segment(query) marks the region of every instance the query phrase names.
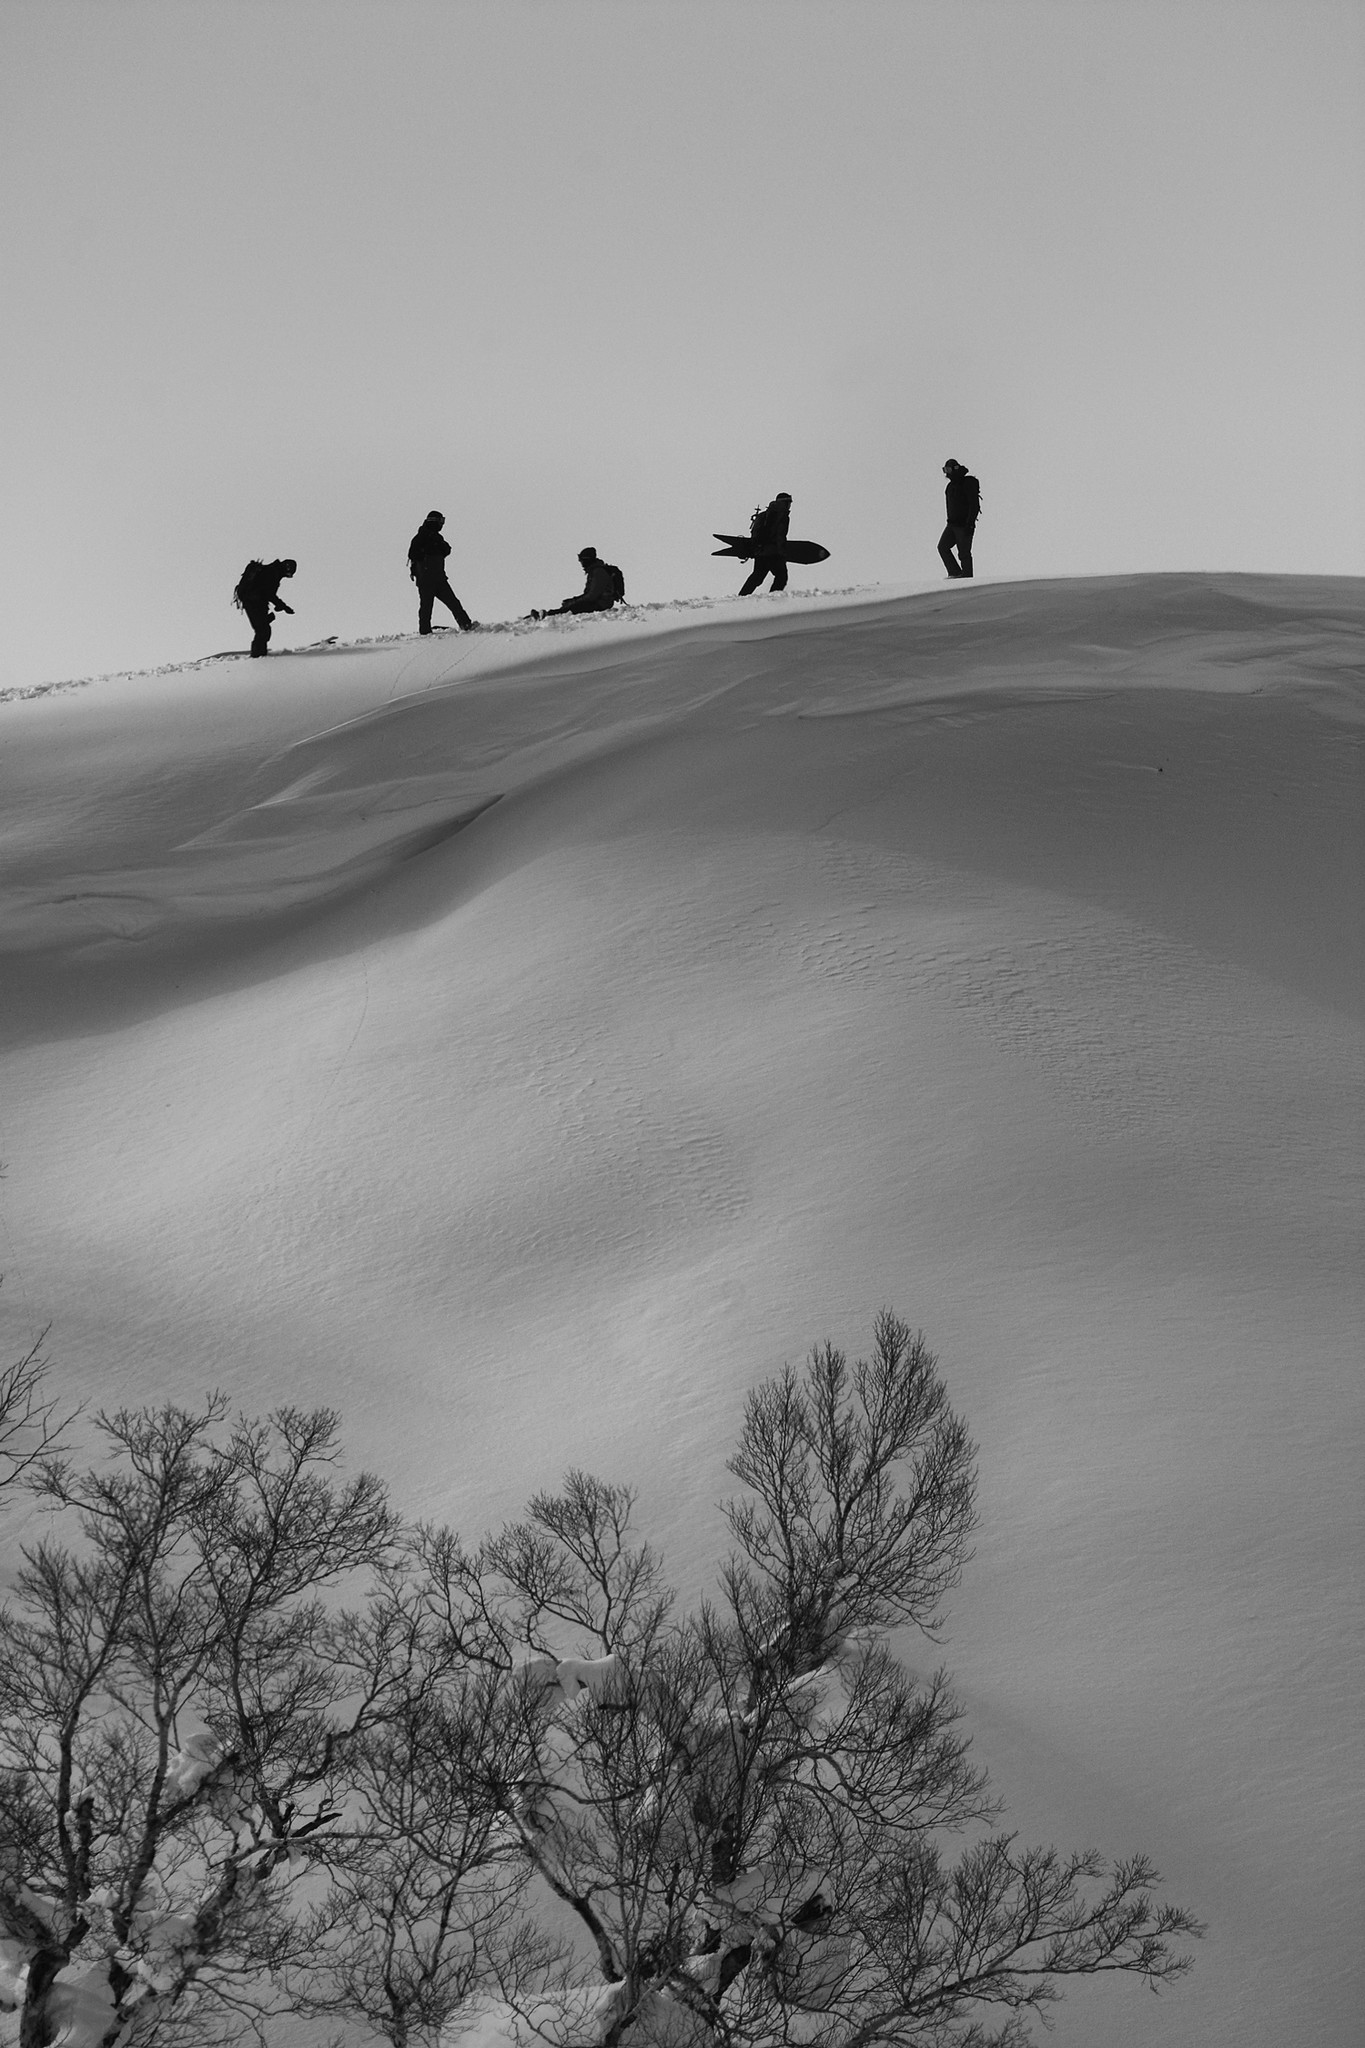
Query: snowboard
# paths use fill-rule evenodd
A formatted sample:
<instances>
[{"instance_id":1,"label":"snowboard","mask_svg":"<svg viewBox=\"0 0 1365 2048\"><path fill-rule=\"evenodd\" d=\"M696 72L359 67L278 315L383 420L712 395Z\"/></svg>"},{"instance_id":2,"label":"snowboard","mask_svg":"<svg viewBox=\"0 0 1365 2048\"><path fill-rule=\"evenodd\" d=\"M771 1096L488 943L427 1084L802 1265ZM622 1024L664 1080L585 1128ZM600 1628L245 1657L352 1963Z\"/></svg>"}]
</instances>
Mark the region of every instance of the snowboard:
<instances>
[{"instance_id":1,"label":"snowboard","mask_svg":"<svg viewBox=\"0 0 1365 2048\"><path fill-rule=\"evenodd\" d=\"M805 565L811 565L829 558L829 550L817 543L800 540L789 540L774 546L764 545L756 551L766 559ZM755 545L750 537L717 533L713 536L726 544L722 547L712 551L714 555L746 560L755 559Z\"/></svg>"}]
</instances>

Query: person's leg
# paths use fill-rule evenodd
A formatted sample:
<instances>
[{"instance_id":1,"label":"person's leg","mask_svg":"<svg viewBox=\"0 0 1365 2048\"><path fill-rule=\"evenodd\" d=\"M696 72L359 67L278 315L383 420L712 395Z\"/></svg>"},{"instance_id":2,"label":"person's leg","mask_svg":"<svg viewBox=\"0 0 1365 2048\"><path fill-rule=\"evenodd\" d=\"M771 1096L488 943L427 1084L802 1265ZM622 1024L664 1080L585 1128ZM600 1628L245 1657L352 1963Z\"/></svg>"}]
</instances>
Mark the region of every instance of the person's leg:
<instances>
[{"instance_id":1,"label":"person's leg","mask_svg":"<svg viewBox=\"0 0 1365 2048\"><path fill-rule=\"evenodd\" d=\"M437 587L434 594L452 613L462 630L470 630L473 623L449 584L448 578L444 578Z\"/></svg>"},{"instance_id":2,"label":"person's leg","mask_svg":"<svg viewBox=\"0 0 1365 2048\"><path fill-rule=\"evenodd\" d=\"M973 576L972 544L975 525L970 523L957 528L957 550L963 576L969 578Z\"/></svg>"},{"instance_id":3,"label":"person's leg","mask_svg":"<svg viewBox=\"0 0 1365 2048\"><path fill-rule=\"evenodd\" d=\"M951 526L945 526L938 545L938 552L950 577L960 577L963 572L953 552L953 546L956 536L957 529Z\"/></svg>"},{"instance_id":4,"label":"person's leg","mask_svg":"<svg viewBox=\"0 0 1365 2048\"><path fill-rule=\"evenodd\" d=\"M432 632L432 611L435 593L433 586L429 581L422 580L418 582L419 608L419 634L428 635Z\"/></svg>"},{"instance_id":5,"label":"person's leg","mask_svg":"<svg viewBox=\"0 0 1365 2048\"><path fill-rule=\"evenodd\" d=\"M767 573L768 565L756 557L752 570L741 587L738 595L745 595L753 593L758 587Z\"/></svg>"},{"instance_id":6,"label":"person's leg","mask_svg":"<svg viewBox=\"0 0 1365 2048\"><path fill-rule=\"evenodd\" d=\"M250 652L253 658L267 655L272 623L272 615L269 605L248 607L247 615L253 629L253 638Z\"/></svg>"},{"instance_id":7,"label":"person's leg","mask_svg":"<svg viewBox=\"0 0 1365 2048\"><path fill-rule=\"evenodd\" d=\"M771 564L772 576L771 588L773 592L780 592L786 588L788 577L788 565L784 560L778 559Z\"/></svg>"}]
</instances>

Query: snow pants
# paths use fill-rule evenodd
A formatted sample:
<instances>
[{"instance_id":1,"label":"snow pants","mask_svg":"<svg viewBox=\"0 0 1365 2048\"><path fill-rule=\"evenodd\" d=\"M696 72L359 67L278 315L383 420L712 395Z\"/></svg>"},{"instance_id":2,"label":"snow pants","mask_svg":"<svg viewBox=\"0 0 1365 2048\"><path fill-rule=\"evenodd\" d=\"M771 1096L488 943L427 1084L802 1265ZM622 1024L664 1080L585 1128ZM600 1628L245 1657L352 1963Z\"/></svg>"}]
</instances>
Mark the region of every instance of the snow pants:
<instances>
[{"instance_id":1,"label":"snow pants","mask_svg":"<svg viewBox=\"0 0 1365 2048\"><path fill-rule=\"evenodd\" d=\"M778 557L760 555L755 557L752 569L738 594L743 595L750 594L758 589L765 576L771 573L772 579L771 589L776 593L786 588L788 577L788 566L785 560Z\"/></svg>"},{"instance_id":2,"label":"snow pants","mask_svg":"<svg viewBox=\"0 0 1365 2048\"><path fill-rule=\"evenodd\" d=\"M419 633L425 635L432 632L432 611L434 602L438 600L449 609L463 630L471 630L473 622L450 586L447 574L443 570L437 577L425 576L417 580L419 600Z\"/></svg>"},{"instance_id":3,"label":"snow pants","mask_svg":"<svg viewBox=\"0 0 1365 2048\"><path fill-rule=\"evenodd\" d=\"M948 524L945 528L938 544L938 551L950 577L973 577L972 544L975 522L960 525Z\"/></svg>"},{"instance_id":4,"label":"snow pants","mask_svg":"<svg viewBox=\"0 0 1365 2048\"><path fill-rule=\"evenodd\" d=\"M243 608L253 629L253 638L250 652L252 657L262 657L268 653L268 647L274 615L269 601L262 603L246 602Z\"/></svg>"}]
</instances>

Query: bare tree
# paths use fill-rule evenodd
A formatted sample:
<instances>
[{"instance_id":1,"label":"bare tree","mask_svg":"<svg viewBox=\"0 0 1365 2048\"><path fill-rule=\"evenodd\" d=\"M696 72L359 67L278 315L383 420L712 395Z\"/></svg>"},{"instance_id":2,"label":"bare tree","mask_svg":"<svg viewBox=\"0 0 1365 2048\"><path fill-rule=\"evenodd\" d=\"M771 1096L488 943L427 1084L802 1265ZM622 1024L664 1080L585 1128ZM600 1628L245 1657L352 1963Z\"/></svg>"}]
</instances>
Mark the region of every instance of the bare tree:
<instances>
[{"instance_id":1,"label":"bare tree","mask_svg":"<svg viewBox=\"0 0 1365 2048\"><path fill-rule=\"evenodd\" d=\"M723 1603L676 1620L653 1553L630 1540L631 1495L578 1473L480 1555L481 1598L506 1655L526 1658L512 1686L524 1721L527 1768L503 1798L518 1854L582 1932L583 1957L509 2003L508 2039L687 2044L752 2048L794 2040L837 2048L884 2043L1018 2043L1068 1978L1114 1971L1164 1984L1189 1967L1182 1940L1201 1931L1186 1911L1153 1900L1156 1873L1142 1856L1106 1866L1097 1855L1023 1847L1000 1829L984 1771L973 1765L945 1674L915 1681L893 1656L886 1631L909 1624L932 1638L967 1557L974 1516L974 1449L920 1338L884 1312L870 1359L853 1365L829 1344L752 1395L731 1469L748 1491L726 1511L737 1548L722 1573Z\"/></svg>"},{"instance_id":2,"label":"bare tree","mask_svg":"<svg viewBox=\"0 0 1365 2048\"><path fill-rule=\"evenodd\" d=\"M361 2021L395 2048L431 2040L478 1990L516 1991L550 1969L562 1944L540 1933L521 1908L529 1873L504 1818L509 1792L531 1759L527 1730L504 1642L486 1606L479 1567L449 1531L420 1527L405 1533L363 1613L348 1616L336 1639L336 1659L353 1671L357 1688L386 1672L391 1709L362 1732L348 1753L346 1816L326 1842L329 1889L307 1916L288 1983L296 2010Z\"/></svg>"},{"instance_id":3,"label":"bare tree","mask_svg":"<svg viewBox=\"0 0 1365 2048\"><path fill-rule=\"evenodd\" d=\"M0 1370L0 1491L17 1484L38 1463L55 1452L74 1417L60 1412L57 1401L46 1393L49 1364L44 1348L48 1332L45 1328L19 1360Z\"/></svg>"},{"instance_id":4,"label":"bare tree","mask_svg":"<svg viewBox=\"0 0 1365 2048\"><path fill-rule=\"evenodd\" d=\"M23 2048L133 2048L176 2027L197 1994L196 2036L208 2041L217 2011L266 2015L273 2003L367 2028L397 2048L457 2042L472 2003L498 2002L507 2042L664 2048L872 2047L1013 2048L1070 1978L1112 1972L1163 1985L1187 1969L1192 1916L1155 1898L1151 1865L1024 1846L1005 1831L943 1672L916 1679L896 1659L892 1631L910 1628L933 1640L970 1551L976 1452L921 1339L884 1312L870 1358L853 1364L828 1343L751 1395L731 1468L743 1491L725 1510L733 1543L716 1600L682 1614L652 1549L633 1535L631 1491L578 1472L472 1551L447 1529L399 1529L375 1480L335 1481L336 1418L288 1411L228 1428L222 1403L99 1419L113 1463L81 1475L51 1456L35 1469L49 1506L78 1523L81 1545L33 1547L0 1628L0 1997L21 2008ZM334 1592L358 1568L372 1575L364 1603L342 1610Z\"/></svg>"},{"instance_id":5,"label":"bare tree","mask_svg":"<svg viewBox=\"0 0 1365 2048\"><path fill-rule=\"evenodd\" d=\"M337 1815L344 1750L382 1705L387 1672L362 1683L332 1656L338 1625L320 1596L359 1569L383 1561L395 1523L377 1480L335 1481L336 1417L287 1409L226 1428L226 1403L213 1396L198 1410L125 1411L95 1419L111 1460L85 1472L53 1457L39 1466L37 1489L78 1541L43 1540L25 1551L12 1602L0 1617L0 1998L20 2010L22 2048L60 2040L88 2048L147 2041L190 1996L243 1991L259 2003L261 1965L288 1953L291 1916L283 1901L312 1844Z\"/></svg>"}]
</instances>

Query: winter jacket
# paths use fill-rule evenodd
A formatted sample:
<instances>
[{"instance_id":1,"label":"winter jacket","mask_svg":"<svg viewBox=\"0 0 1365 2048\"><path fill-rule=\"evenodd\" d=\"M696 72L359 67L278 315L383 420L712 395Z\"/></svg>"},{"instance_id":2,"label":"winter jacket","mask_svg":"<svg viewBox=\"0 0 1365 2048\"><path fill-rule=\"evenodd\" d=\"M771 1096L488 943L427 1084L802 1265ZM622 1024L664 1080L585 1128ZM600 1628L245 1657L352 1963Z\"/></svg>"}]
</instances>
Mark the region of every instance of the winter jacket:
<instances>
[{"instance_id":1,"label":"winter jacket","mask_svg":"<svg viewBox=\"0 0 1365 2048\"><path fill-rule=\"evenodd\" d=\"M624 582L620 570L599 558L586 567L584 589L579 595L567 599L556 609L561 613L580 614L609 609L624 597Z\"/></svg>"},{"instance_id":2,"label":"winter jacket","mask_svg":"<svg viewBox=\"0 0 1365 2048\"><path fill-rule=\"evenodd\" d=\"M757 547L772 546L780 547L788 539L790 511L790 503L775 499L765 508L755 513L751 522L750 537Z\"/></svg>"},{"instance_id":3,"label":"winter jacket","mask_svg":"<svg viewBox=\"0 0 1365 2048\"><path fill-rule=\"evenodd\" d=\"M279 601L279 586L284 577L286 567L282 559L267 563L249 564L238 583L234 595L244 610L264 608Z\"/></svg>"},{"instance_id":4,"label":"winter jacket","mask_svg":"<svg viewBox=\"0 0 1365 2048\"><path fill-rule=\"evenodd\" d=\"M980 508L979 481L967 472L959 472L948 478L945 495L947 524L951 526L964 526L974 524L979 515Z\"/></svg>"},{"instance_id":5,"label":"winter jacket","mask_svg":"<svg viewBox=\"0 0 1365 2048\"><path fill-rule=\"evenodd\" d=\"M411 575L416 582L426 578L439 579L444 573L444 564L451 551L450 545L444 538L439 528L425 520L410 543L408 554Z\"/></svg>"},{"instance_id":6,"label":"winter jacket","mask_svg":"<svg viewBox=\"0 0 1365 2048\"><path fill-rule=\"evenodd\" d=\"M587 609L609 609L617 601L619 569L599 558L592 563L587 572L582 598Z\"/></svg>"}]
</instances>

